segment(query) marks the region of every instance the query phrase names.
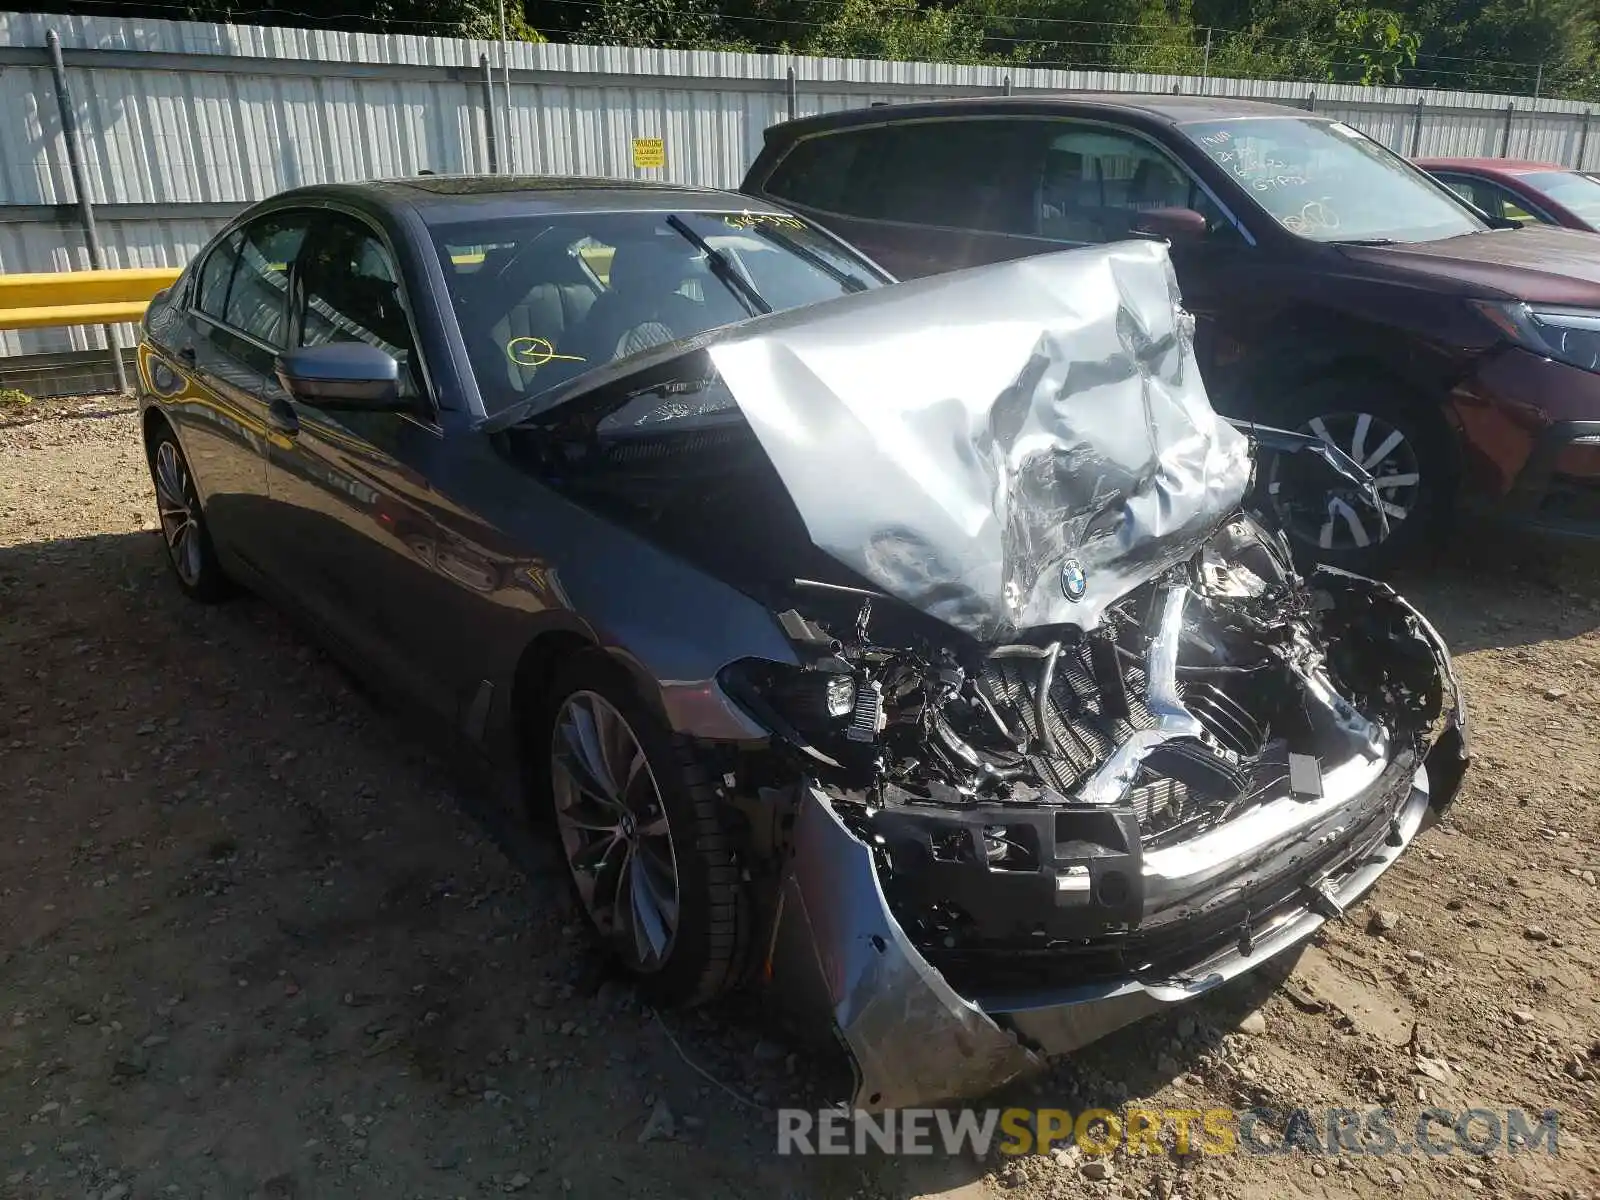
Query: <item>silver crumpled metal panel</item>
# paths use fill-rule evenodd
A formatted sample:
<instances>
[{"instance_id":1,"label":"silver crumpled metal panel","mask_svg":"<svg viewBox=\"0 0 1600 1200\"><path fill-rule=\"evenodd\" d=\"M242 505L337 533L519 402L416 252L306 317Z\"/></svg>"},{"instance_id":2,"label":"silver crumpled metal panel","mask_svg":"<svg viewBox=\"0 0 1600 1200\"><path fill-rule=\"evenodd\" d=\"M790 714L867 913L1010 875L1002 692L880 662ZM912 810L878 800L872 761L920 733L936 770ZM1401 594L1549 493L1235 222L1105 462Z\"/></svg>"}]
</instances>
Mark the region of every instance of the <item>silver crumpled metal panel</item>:
<instances>
[{"instance_id":1,"label":"silver crumpled metal panel","mask_svg":"<svg viewBox=\"0 0 1600 1200\"><path fill-rule=\"evenodd\" d=\"M813 787L806 789L794 827L794 852L786 868L773 944L771 983L783 1003L796 1011L830 1019L851 1054L857 1082L850 1108L867 1112L923 1105L985 1094L1043 1070L1044 1061L948 984L907 938L890 912L867 846L846 828L828 797Z\"/></svg>"},{"instance_id":2,"label":"silver crumpled metal panel","mask_svg":"<svg viewBox=\"0 0 1600 1200\"><path fill-rule=\"evenodd\" d=\"M1187 555L1238 507L1251 477L1248 442L1211 410L1193 354L1192 319L1183 310L1164 244L1138 241L1058 253L934 277L763 320L710 350L714 361L778 471L817 546L877 586L980 641L997 641L1033 627L1067 623L1093 629L1107 606Z\"/></svg>"}]
</instances>

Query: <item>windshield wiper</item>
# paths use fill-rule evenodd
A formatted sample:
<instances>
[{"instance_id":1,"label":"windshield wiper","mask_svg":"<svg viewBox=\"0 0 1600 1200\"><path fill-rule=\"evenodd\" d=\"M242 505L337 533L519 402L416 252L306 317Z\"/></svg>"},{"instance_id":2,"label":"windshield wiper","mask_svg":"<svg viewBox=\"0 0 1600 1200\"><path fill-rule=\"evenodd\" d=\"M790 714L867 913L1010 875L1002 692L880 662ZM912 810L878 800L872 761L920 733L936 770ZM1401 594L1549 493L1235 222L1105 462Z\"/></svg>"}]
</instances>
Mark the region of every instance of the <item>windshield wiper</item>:
<instances>
[{"instance_id":1,"label":"windshield wiper","mask_svg":"<svg viewBox=\"0 0 1600 1200\"><path fill-rule=\"evenodd\" d=\"M731 291L741 298L752 311L752 315L768 314L773 311L772 307L739 272L724 253L709 244L705 239L678 216L674 215L666 218L666 223L704 255L713 274Z\"/></svg>"},{"instance_id":2,"label":"windshield wiper","mask_svg":"<svg viewBox=\"0 0 1600 1200\"><path fill-rule=\"evenodd\" d=\"M1376 237L1372 238L1332 239L1330 244L1361 247L1386 246L1398 244L1397 239L1384 237Z\"/></svg>"},{"instance_id":3,"label":"windshield wiper","mask_svg":"<svg viewBox=\"0 0 1600 1200\"><path fill-rule=\"evenodd\" d=\"M770 241L828 275L852 294L867 290L870 284L858 276L828 261L824 256L794 240L775 229L762 227L750 230L759 237Z\"/></svg>"}]
</instances>

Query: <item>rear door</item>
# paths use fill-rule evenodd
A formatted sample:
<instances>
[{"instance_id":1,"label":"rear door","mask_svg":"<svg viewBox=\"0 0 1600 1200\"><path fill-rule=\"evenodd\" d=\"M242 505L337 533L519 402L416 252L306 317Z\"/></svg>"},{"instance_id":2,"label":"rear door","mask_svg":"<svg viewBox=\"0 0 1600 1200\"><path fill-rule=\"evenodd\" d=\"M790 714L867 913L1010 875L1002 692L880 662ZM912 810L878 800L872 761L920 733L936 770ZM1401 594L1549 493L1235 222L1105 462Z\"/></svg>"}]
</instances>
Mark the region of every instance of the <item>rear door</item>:
<instances>
[{"instance_id":1,"label":"rear door","mask_svg":"<svg viewBox=\"0 0 1600 1200\"><path fill-rule=\"evenodd\" d=\"M761 193L806 213L903 279L1009 259L1037 250L1017 243L1011 235L1024 229L1033 198L1026 161L1026 123L1015 119L952 117L845 129L804 138L788 151L759 188Z\"/></svg>"},{"instance_id":2,"label":"rear door","mask_svg":"<svg viewBox=\"0 0 1600 1200\"><path fill-rule=\"evenodd\" d=\"M288 209L268 213L229 233L211 248L201 265L186 322L186 334L175 339L176 368L190 378L190 386L168 408L180 425L180 435L207 512L207 522L221 548L260 570L270 555L264 519L266 504L266 453L273 434L267 420L265 390L272 377L274 356L286 345L289 273L306 235L309 219L306 210Z\"/></svg>"}]
</instances>

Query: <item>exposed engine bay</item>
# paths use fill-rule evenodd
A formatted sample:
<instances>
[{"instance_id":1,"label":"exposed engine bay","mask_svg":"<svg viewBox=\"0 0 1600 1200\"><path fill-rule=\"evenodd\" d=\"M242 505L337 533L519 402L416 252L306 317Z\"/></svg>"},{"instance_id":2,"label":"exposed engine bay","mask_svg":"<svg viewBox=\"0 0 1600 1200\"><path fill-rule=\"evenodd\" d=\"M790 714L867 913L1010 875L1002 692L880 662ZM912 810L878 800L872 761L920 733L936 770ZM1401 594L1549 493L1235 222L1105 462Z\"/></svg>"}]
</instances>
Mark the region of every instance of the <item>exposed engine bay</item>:
<instances>
[{"instance_id":1,"label":"exposed engine bay","mask_svg":"<svg viewBox=\"0 0 1600 1200\"><path fill-rule=\"evenodd\" d=\"M1346 784L1345 763L1418 762L1443 711L1445 683L1423 623L1384 586L1326 569L1308 581L1296 573L1284 543L1241 513L1192 558L1112 604L1094 632L1058 626L1030 631L1031 637L988 647L880 644L874 636L874 600L821 586L807 616L791 609L780 617L792 637L812 653L803 670L763 682L749 700L797 746L847 823L873 845L886 894L909 937L935 960L1021 948L1044 951L1173 918L1205 900L1204 894L1147 895L1142 860L1276 801L1316 802Z\"/></svg>"}]
</instances>

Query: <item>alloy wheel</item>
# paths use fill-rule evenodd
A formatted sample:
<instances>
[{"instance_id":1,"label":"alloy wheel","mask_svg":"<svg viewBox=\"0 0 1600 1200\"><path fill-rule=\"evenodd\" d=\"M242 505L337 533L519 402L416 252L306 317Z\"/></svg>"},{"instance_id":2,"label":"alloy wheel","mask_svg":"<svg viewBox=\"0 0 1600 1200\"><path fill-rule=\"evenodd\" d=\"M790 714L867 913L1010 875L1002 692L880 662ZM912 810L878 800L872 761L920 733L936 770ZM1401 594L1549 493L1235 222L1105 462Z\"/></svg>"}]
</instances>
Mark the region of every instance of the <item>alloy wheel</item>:
<instances>
[{"instance_id":1,"label":"alloy wheel","mask_svg":"<svg viewBox=\"0 0 1600 1200\"><path fill-rule=\"evenodd\" d=\"M1338 477L1329 483L1327 471L1290 468L1281 454L1273 460L1268 477L1268 495L1281 523L1300 540L1327 550L1363 549L1385 540L1382 528L1368 501L1350 484ZM1400 428L1380 415L1364 412L1341 412L1312 417L1299 431L1317 436L1344 452L1372 475L1392 536L1398 524L1414 514L1422 495L1421 467L1417 449Z\"/></svg>"},{"instance_id":2,"label":"alloy wheel","mask_svg":"<svg viewBox=\"0 0 1600 1200\"><path fill-rule=\"evenodd\" d=\"M575 691L558 709L552 735L551 760L555 816L560 840L581 899L592 921L634 971L649 974L665 965L677 932L680 908L679 876L670 825L661 792L639 739L620 712L608 700L592 691Z\"/></svg>"},{"instance_id":3,"label":"alloy wheel","mask_svg":"<svg viewBox=\"0 0 1600 1200\"><path fill-rule=\"evenodd\" d=\"M199 504L180 453L171 440L161 440L157 446L153 472L160 523L172 564L184 583L192 587L199 586L203 565Z\"/></svg>"}]
</instances>

